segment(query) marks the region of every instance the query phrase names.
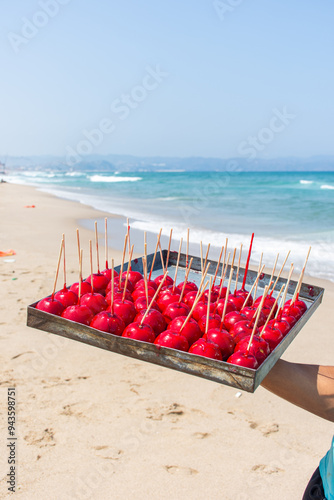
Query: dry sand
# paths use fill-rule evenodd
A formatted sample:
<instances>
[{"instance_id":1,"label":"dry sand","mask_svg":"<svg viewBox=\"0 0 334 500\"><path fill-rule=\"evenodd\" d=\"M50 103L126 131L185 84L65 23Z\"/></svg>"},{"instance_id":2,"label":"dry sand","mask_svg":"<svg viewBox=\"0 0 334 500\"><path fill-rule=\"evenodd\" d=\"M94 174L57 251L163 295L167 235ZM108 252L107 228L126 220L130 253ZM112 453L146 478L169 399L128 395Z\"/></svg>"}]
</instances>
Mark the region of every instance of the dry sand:
<instances>
[{"instance_id":1,"label":"dry sand","mask_svg":"<svg viewBox=\"0 0 334 500\"><path fill-rule=\"evenodd\" d=\"M269 497L273 500L300 498L311 474L329 446L333 431L332 424L291 405L260 388L253 395L243 392L239 398L236 389L131 359L25 326L27 305L49 294L52 289L61 236L65 232L69 284L77 280L77 252L75 230L78 219L102 217L101 213L79 204L58 199L29 187L3 184L0 188L1 231L0 250L12 248L17 252L12 263L0 258L2 281L0 307L1 380L0 385L1 427L1 467L0 498L9 496L6 482L8 449L7 445L7 387L16 386L17 412L17 482L16 499L171 499L250 500ZM333 364L334 283L307 278L307 282L322 286L326 289L323 303L284 354L285 359L312 363ZM92 233L82 229L80 233L83 246L87 245ZM113 252L114 259L119 263L120 254Z\"/></svg>"}]
</instances>

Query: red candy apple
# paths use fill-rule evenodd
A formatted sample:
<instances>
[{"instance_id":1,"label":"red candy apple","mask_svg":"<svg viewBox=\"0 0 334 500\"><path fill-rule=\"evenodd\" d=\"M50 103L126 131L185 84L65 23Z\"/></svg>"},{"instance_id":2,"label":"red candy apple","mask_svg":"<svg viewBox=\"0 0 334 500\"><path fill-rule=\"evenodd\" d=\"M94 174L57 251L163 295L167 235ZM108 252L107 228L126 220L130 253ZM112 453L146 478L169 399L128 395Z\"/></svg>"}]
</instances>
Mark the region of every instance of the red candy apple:
<instances>
[{"instance_id":1,"label":"red candy apple","mask_svg":"<svg viewBox=\"0 0 334 500\"><path fill-rule=\"evenodd\" d=\"M119 336L122 335L125 328L125 324L123 320L118 316L106 311L102 311L95 315L90 324L91 327L99 330Z\"/></svg>"},{"instance_id":2,"label":"red candy apple","mask_svg":"<svg viewBox=\"0 0 334 500\"><path fill-rule=\"evenodd\" d=\"M39 301L36 306L36 309L56 315L61 316L61 315L64 310L64 305L59 301L50 297L48 297Z\"/></svg>"},{"instance_id":3,"label":"red candy apple","mask_svg":"<svg viewBox=\"0 0 334 500\"><path fill-rule=\"evenodd\" d=\"M71 305L74 305L78 303L78 297L76 293L69 289L68 290L66 287L59 291L55 294L54 298L60 302L64 307L65 308Z\"/></svg>"},{"instance_id":4,"label":"red candy apple","mask_svg":"<svg viewBox=\"0 0 334 500\"><path fill-rule=\"evenodd\" d=\"M228 363L245 367L255 369L259 366L259 364L257 360L252 354L241 351L236 351L227 359L227 363Z\"/></svg>"},{"instance_id":5,"label":"red candy apple","mask_svg":"<svg viewBox=\"0 0 334 500\"><path fill-rule=\"evenodd\" d=\"M166 330L167 325L164 317L160 312L155 309L151 308L145 318L145 324L149 324L152 328L156 336ZM142 309L136 316L134 320L135 322L139 322L140 323L142 319L146 312L146 309Z\"/></svg>"},{"instance_id":6,"label":"red candy apple","mask_svg":"<svg viewBox=\"0 0 334 500\"><path fill-rule=\"evenodd\" d=\"M234 349L235 343L231 335L225 330L221 330L218 328L208 329L208 333L203 336L204 339L216 344L217 344L221 352L223 360L225 360L233 353Z\"/></svg>"},{"instance_id":7,"label":"red candy apple","mask_svg":"<svg viewBox=\"0 0 334 500\"><path fill-rule=\"evenodd\" d=\"M189 350L189 353L195 354L213 359L220 360L222 360L222 356L221 352L219 348L216 344L209 341L207 341L202 338L198 339L194 344L192 344Z\"/></svg>"},{"instance_id":8,"label":"red candy apple","mask_svg":"<svg viewBox=\"0 0 334 500\"><path fill-rule=\"evenodd\" d=\"M185 336L178 332L171 330L166 330L159 335L155 340L154 343L159 346L171 348L183 351L188 351L189 345L188 341Z\"/></svg>"},{"instance_id":9,"label":"red candy apple","mask_svg":"<svg viewBox=\"0 0 334 500\"><path fill-rule=\"evenodd\" d=\"M84 305L82 305L76 304L78 305L73 305L66 308L61 315L64 318L75 322L80 324L89 325L94 316L91 310L88 306Z\"/></svg>"},{"instance_id":10,"label":"red candy apple","mask_svg":"<svg viewBox=\"0 0 334 500\"><path fill-rule=\"evenodd\" d=\"M84 295L83 295L80 300L80 305L85 305L89 307L94 315L95 315L101 311L107 309L108 305L108 303L102 294L98 293L88 293Z\"/></svg>"},{"instance_id":11,"label":"red candy apple","mask_svg":"<svg viewBox=\"0 0 334 500\"><path fill-rule=\"evenodd\" d=\"M144 323L142 324L135 322L128 324L123 332L122 337L125 337L146 342L153 343L155 339L155 335L151 326Z\"/></svg>"},{"instance_id":12,"label":"red candy apple","mask_svg":"<svg viewBox=\"0 0 334 500\"><path fill-rule=\"evenodd\" d=\"M167 329L170 330L170 329L176 332L181 332L183 336L185 336L188 341L189 345L191 345L201 337L202 333L198 324L193 318L190 318L188 322L184 325L185 319L186 321L186 316L180 316L173 319L169 324Z\"/></svg>"}]
</instances>

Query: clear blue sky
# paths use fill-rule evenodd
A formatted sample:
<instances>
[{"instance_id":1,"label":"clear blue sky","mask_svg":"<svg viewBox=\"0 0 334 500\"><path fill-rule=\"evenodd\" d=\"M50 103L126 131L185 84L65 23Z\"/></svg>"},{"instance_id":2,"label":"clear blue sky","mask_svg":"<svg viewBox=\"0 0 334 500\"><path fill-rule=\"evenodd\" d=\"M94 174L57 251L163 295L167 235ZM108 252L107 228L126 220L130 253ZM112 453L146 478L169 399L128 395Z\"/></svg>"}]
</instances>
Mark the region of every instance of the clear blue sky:
<instances>
[{"instance_id":1,"label":"clear blue sky","mask_svg":"<svg viewBox=\"0 0 334 500\"><path fill-rule=\"evenodd\" d=\"M85 137L83 130L90 131L104 123L108 129L96 137L92 153L105 153L144 155L228 157L244 155L251 136L259 140L258 157L333 155L334 79L333 57L334 37L334 3L330 0L319 2L308 0L215 0L124 1L116 0L17 0L12 2L2 2L0 25L1 88L0 155L65 154L69 147L75 149ZM284 113L284 107L291 118L273 122L275 110ZM150 74L158 67L162 73L159 77Z\"/></svg>"}]
</instances>

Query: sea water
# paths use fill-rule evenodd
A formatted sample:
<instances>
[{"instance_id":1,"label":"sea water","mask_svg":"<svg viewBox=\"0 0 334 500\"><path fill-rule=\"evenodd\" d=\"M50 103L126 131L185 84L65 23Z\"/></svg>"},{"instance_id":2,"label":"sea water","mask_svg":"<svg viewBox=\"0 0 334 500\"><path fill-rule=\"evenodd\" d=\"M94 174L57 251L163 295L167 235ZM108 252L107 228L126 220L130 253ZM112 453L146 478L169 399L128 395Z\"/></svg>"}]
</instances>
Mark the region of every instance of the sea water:
<instances>
[{"instance_id":1,"label":"sea water","mask_svg":"<svg viewBox=\"0 0 334 500\"><path fill-rule=\"evenodd\" d=\"M257 264L263 251L263 261L268 267L272 266L279 251L279 265L291 249L287 269L293 261L296 271L301 271L309 246L312 248L305 274L334 281L334 172L193 172L185 171L137 172L75 171L71 172L29 170L25 171L12 171L3 178L9 182L29 184L60 197L77 201L103 211L129 217L132 231L147 231L154 239L162 227L166 242L173 227L173 248L178 249L178 242L181 237L186 241L188 227L191 249L198 254L200 240L205 251L210 242L210 258L217 258L221 247L228 237L228 245L230 249L244 245L243 256L245 261L251 234L255 232L251 263ZM111 244L122 249L123 239L118 238ZM91 226L92 222L85 222Z\"/></svg>"}]
</instances>

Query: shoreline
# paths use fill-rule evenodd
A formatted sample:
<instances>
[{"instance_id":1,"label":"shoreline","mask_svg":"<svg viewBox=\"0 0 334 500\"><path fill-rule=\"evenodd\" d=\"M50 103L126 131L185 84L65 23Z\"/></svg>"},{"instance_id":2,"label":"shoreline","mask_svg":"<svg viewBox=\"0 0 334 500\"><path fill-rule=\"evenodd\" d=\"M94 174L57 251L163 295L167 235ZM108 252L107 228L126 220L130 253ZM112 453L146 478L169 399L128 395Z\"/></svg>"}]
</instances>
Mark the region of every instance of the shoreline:
<instances>
[{"instance_id":1,"label":"shoreline","mask_svg":"<svg viewBox=\"0 0 334 500\"><path fill-rule=\"evenodd\" d=\"M27 327L26 322L26 306L48 295L52 289L62 233L66 234L67 283L76 281L78 266L76 231L78 221L112 216L78 203L60 199L29 186L2 184L0 204L2 223L0 250L14 249L16 254L0 261L0 267L3 278L3 299L0 303L1 318L0 357L2 368L0 390L2 410L6 411L7 387L17 386L18 479L16 494L18 499L35 498L67 499L84 498L108 499L112 490L114 498L146 499L148 495L165 500L186 498L219 500L224 491L224 500L254 500L270 492L271 499L300 498L311 475L329 446L333 431L331 424L283 401L259 387L254 394L244 393L229 387L106 351ZM324 301L284 353L284 359L299 362L332 364L334 283L307 276L304 281L325 287ZM94 240L94 232L80 226L80 241L88 257L88 239ZM0 498L7 498L7 485L4 478L0 483ZM120 263L121 253L109 247L109 257ZM2 462L3 478L8 473L5 457ZM2 436L6 439L7 429L4 420L1 425ZM101 235L100 258L102 268L104 249ZM62 282L62 267L58 283Z\"/></svg>"}]
</instances>

